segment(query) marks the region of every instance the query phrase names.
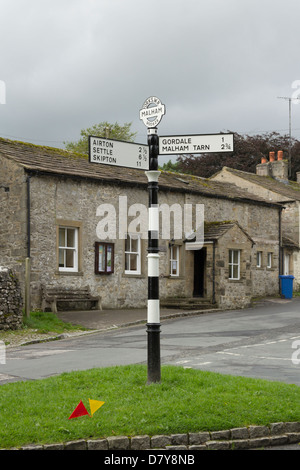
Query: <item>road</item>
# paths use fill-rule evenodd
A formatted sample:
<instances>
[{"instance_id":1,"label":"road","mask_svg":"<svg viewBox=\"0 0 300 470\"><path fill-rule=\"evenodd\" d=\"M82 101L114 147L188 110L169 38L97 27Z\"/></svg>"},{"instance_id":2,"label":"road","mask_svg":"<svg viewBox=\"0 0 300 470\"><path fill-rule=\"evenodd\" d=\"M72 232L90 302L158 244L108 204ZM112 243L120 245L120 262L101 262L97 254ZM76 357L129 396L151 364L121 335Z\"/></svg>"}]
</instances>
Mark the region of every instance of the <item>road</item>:
<instances>
[{"instance_id":1,"label":"road","mask_svg":"<svg viewBox=\"0 0 300 470\"><path fill-rule=\"evenodd\" d=\"M279 299L264 301L251 309L210 313L200 315L163 321L161 327L161 363L249 377L280 381L292 384L300 385L300 297L288 301ZM145 325L140 325L86 335L75 338L8 349L6 353L6 364L0 364L0 384L22 380L32 380L44 378L64 372L116 365L147 363L147 338Z\"/></svg>"}]
</instances>

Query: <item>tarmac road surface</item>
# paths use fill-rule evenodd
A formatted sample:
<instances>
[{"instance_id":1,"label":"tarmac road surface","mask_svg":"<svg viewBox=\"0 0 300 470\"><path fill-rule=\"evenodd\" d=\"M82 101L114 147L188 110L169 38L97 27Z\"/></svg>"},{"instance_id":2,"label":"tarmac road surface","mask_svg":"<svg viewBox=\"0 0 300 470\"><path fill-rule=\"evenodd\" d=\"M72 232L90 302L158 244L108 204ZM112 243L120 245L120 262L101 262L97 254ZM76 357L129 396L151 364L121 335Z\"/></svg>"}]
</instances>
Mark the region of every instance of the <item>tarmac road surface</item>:
<instances>
[{"instance_id":1,"label":"tarmac road surface","mask_svg":"<svg viewBox=\"0 0 300 470\"><path fill-rule=\"evenodd\" d=\"M183 317L167 318L173 311L163 312L161 319L161 363L231 374L280 381L300 385L300 297L289 300L279 299L270 299L259 302L254 308L222 312L218 311ZM146 310L126 312L120 311L87 312L84 318L84 313L64 312L59 315L69 321L79 322L93 328L112 328L77 337L7 349L6 354L6 364L0 364L0 384L22 380L32 380L44 378L64 372L116 365L147 363L147 337L145 324L138 324L121 328L113 327L126 324L129 318L132 323L146 321Z\"/></svg>"}]
</instances>

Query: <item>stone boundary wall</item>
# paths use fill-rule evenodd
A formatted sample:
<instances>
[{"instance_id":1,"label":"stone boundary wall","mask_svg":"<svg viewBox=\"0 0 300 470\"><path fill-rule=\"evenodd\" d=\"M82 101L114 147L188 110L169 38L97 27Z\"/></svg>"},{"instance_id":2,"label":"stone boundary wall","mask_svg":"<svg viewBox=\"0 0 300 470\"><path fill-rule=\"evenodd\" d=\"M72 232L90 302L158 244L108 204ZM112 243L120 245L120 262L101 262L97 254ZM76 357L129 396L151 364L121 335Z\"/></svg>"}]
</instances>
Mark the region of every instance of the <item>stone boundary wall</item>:
<instances>
[{"instance_id":1,"label":"stone boundary wall","mask_svg":"<svg viewBox=\"0 0 300 470\"><path fill-rule=\"evenodd\" d=\"M88 440L83 439L59 444L37 445L30 445L24 446L19 449L15 448L11 450L104 450L108 451L113 450L135 450L139 451L148 450L160 450L183 451L188 450L192 451L197 450L235 450L256 449L273 446L293 444L300 443L300 422L290 422L286 423L281 422L269 424L271 426L252 426L220 431L165 435L157 435L151 437L147 435L130 437L124 436L112 436L104 439Z\"/></svg>"},{"instance_id":2,"label":"stone boundary wall","mask_svg":"<svg viewBox=\"0 0 300 470\"><path fill-rule=\"evenodd\" d=\"M23 314L22 310L23 304L22 296L19 281L18 279L12 270L8 268L0 266L0 330L6 330L10 329L15 330L22 326Z\"/></svg>"}]
</instances>

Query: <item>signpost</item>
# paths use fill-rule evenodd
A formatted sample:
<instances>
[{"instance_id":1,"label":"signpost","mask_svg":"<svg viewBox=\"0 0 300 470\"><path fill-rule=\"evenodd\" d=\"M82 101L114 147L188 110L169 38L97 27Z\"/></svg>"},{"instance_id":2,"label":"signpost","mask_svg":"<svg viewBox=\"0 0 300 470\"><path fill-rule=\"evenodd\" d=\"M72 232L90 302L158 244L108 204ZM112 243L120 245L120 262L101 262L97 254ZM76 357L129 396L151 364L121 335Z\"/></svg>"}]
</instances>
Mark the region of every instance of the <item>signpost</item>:
<instances>
[{"instance_id":1,"label":"signpost","mask_svg":"<svg viewBox=\"0 0 300 470\"><path fill-rule=\"evenodd\" d=\"M159 138L159 155L184 154L199 154L208 153L233 152L233 134L225 133L227 134L192 135L180 136L163 136Z\"/></svg>"},{"instance_id":2,"label":"signpost","mask_svg":"<svg viewBox=\"0 0 300 470\"><path fill-rule=\"evenodd\" d=\"M97 163L147 170L149 169L149 147L146 145L104 138L93 136L89 136L89 158L91 163Z\"/></svg>"},{"instance_id":3,"label":"signpost","mask_svg":"<svg viewBox=\"0 0 300 470\"><path fill-rule=\"evenodd\" d=\"M159 289L159 220L158 197L158 180L160 173L158 169L159 139L157 132L157 126L165 113L165 107L157 97L150 97L144 103L140 112L140 118L148 128L148 134L149 156L150 160L149 169L146 173L148 180L149 204L148 248L148 291L147 314L147 331L148 339L147 352L148 384L153 383L160 382L161 378L160 351L160 312Z\"/></svg>"},{"instance_id":4,"label":"signpost","mask_svg":"<svg viewBox=\"0 0 300 470\"><path fill-rule=\"evenodd\" d=\"M159 137L157 133L157 126L166 112L166 108L157 97L151 96L144 102L140 111L140 118L147 128L148 138L148 145L145 145L93 136L89 136L89 162L98 163L145 170L148 181L149 207L148 248L148 288L147 321L148 347L147 346L148 383L160 382L161 378L160 361L160 313L159 290L159 222L158 193L158 180L160 173L158 169L158 155L197 154L228 152L233 152L233 134L226 133L222 134L196 135L170 136Z\"/></svg>"}]
</instances>

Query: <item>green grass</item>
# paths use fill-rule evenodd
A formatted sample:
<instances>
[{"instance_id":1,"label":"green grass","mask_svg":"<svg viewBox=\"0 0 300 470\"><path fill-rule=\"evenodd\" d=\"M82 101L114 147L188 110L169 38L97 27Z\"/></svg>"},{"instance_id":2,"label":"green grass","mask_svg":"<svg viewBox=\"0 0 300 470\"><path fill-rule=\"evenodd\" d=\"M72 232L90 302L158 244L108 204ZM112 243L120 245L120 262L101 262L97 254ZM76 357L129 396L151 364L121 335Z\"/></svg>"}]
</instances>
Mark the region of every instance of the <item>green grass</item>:
<instances>
[{"instance_id":1,"label":"green grass","mask_svg":"<svg viewBox=\"0 0 300 470\"><path fill-rule=\"evenodd\" d=\"M32 312L29 318L24 316L23 320L23 324L25 328L37 329L41 333L46 333L51 332L62 333L66 331L77 330L81 330L84 328L63 321L59 319L56 315L51 312Z\"/></svg>"},{"instance_id":2,"label":"green grass","mask_svg":"<svg viewBox=\"0 0 300 470\"><path fill-rule=\"evenodd\" d=\"M86 330L86 328L78 325L74 325L70 323L64 322L51 312L31 312L30 317L23 316L23 321L22 328L15 330L0 330L0 340L4 342L7 346L12 342L14 338L18 337L20 339L27 337L29 333L30 334L36 333L45 335L50 333L59 334L66 332L74 331L79 330Z\"/></svg>"},{"instance_id":3,"label":"green grass","mask_svg":"<svg viewBox=\"0 0 300 470\"><path fill-rule=\"evenodd\" d=\"M99 438L114 435L168 434L219 430L250 425L267 425L272 422L300 421L300 388L296 385L230 376L170 366L162 366L162 379L160 384L147 385L147 367L137 365L96 369L80 372L65 373L59 376L32 382L20 382L5 384L0 387L0 448L18 447L28 444L56 443L85 438ZM89 398L106 402L92 417L84 416L68 420L70 415L81 399L89 412Z\"/></svg>"}]
</instances>

